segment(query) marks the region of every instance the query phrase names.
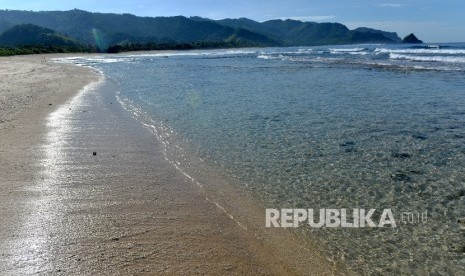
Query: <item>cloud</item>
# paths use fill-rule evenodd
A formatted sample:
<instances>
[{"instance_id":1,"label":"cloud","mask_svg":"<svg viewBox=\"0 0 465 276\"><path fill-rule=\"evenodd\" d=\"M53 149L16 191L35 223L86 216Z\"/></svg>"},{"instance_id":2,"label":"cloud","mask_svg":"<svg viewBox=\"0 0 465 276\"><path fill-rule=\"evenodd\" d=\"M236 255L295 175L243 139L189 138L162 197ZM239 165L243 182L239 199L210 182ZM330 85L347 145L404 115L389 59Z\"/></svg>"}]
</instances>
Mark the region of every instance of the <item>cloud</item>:
<instances>
[{"instance_id":1,"label":"cloud","mask_svg":"<svg viewBox=\"0 0 465 276\"><path fill-rule=\"evenodd\" d=\"M405 4L393 3L382 3L378 5L379 7L386 8L400 8L406 6Z\"/></svg>"}]
</instances>

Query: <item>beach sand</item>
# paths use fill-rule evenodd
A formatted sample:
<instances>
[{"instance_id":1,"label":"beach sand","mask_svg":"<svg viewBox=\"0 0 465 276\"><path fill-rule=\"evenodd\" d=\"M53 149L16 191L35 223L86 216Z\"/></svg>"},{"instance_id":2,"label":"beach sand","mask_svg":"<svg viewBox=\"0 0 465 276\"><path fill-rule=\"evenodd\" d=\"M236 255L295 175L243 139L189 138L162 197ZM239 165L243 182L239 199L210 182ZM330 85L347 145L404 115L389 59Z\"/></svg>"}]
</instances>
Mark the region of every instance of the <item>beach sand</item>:
<instances>
[{"instance_id":1,"label":"beach sand","mask_svg":"<svg viewBox=\"0 0 465 276\"><path fill-rule=\"evenodd\" d=\"M149 131L136 121L120 106L111 88L104 91L92 89L102 77L88 68L53 63L48 60L58 55L0 58L0 217L0 275L7 275L278 275L328 275L341 274L333 263L298 240L286 229L264 229L264 209L231 187L222 184L206 189L200 188L165 159L159 143Z\"/></svg>"}]
</instances>

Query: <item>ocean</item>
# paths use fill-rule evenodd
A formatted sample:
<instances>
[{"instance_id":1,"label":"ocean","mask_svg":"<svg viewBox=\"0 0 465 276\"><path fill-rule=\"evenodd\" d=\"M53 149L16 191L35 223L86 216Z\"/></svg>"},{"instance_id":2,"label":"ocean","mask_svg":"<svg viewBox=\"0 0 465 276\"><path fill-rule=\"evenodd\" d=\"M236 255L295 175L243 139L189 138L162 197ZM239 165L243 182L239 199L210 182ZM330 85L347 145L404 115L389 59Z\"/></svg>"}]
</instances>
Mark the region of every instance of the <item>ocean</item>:
<instances>
[{"instance_id":1,"label":"ocean","mask_svg":"<svg viewBox=\"0 0 465 276\"><path fill-rule=\"evenodd\" d=\"M325 228L299 227L301 238L310 237L319 241L325 254L360 273L436 275L458 275L465 270L465 44L443 44L398 45L370 44L338 46L150 52L60 59L55 61L90 66L100 71L118 88L115 92L122 106L135 117L135 123L144 124L163 145L166 158L182 171L196 180L206 174L205 167L221 172L239 188L248 191L269 208L340 209L391 209L397 222L396 227L367 228ZM411 219L421 215L428 219Z\"/></svg>"}]
</instances>

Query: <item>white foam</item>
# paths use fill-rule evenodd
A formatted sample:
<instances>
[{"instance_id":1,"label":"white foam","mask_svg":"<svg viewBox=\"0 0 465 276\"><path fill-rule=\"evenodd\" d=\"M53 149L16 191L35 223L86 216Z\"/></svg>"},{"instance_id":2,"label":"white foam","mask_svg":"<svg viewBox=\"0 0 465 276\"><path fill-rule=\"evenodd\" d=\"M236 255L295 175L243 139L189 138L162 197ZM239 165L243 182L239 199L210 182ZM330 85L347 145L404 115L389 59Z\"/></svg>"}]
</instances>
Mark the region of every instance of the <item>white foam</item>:
<instances>
[{"instance_id":1,"label":"white foam","mask_svg":"<svg viewBox=\"0 0 465 276\"><path fill-rule=\"evenodd\" d=\"M373 51L377 53L402 54L430 54L451 55L460 55L465 54L465 49L441 49L430 47L432 48L424 49L395 49L377 48Z\"/></svg>"},{"instance_id":2,"label":"white foam","mask_svg":"<svg viewBox=\"0 0 465 276\"><path fill-rule=\"evenodd\" d=\"M368 49L362 48L343 48L339 49L335 48L330 48L330 52L331 54L340 55L345 55L349 54L350 55L368 55L369 53L370 52L366 51Z\"/></svg>"},{"instance_id":3,"label":"white foam","mask_svg":"<svg viewBox=\"0 0 465 276\"><path fill-rule=\"evenodd\" d=\"M257 56L258 59L273 60L289 60L292 58L281 53L275 53L271 54L271 53L269 54L262 54Z\"/></svg>"},{"instance_id":4,"label":"white foam","mask_svg":"<svg viewBox=\"0 0 465 276\"><path fill-rule=\"evenodd\" d=\"M365 51L361 51L359 52L348 52L348 54L355 55L367 55L370 53Z\"/></svg>"},{"instance_id":5,"label":"white foam","mask_svg":"<svg viewBox=\"0 0 465 276\"><path fill-rule=\"evenodd\" d=\"M251 50L233 49L231 50L217 50L175 51L163 51L150 53L132 54L128 54L104 55L106 56L100 55L88 57L77 56L73 57L54 58L50 60L58 63L74 64L81 65L87 65L97 63L108 63L129 62L133 61L137 58L144 57L166 57L189 56L220 56L243 55L257 54L257 50Z\"/></svg>"},{"instance_id":6,"label":"white foam","mask_svg":"<svg viewBox=\"0 0 465 276\"><path fill-rule=\"evenodd\" d=\"M260 59L270 60L271 59L275 59L277 58L270 55L258 55L257 58Z\"/></svg>"},{"instance_id":7,"label":"white foam","mask_svg":"<svg viewBox=\"0 0 465 276\"><path fill-rule=\"evenodd\" d=\"M315 51L314 49L310 48L300 48L299 50L298 48L298 53L302 53L302 54L319 52L321 51Z\"/></svg>"},{"instance_id":8,"label":"white foam","mask_svg":"<svg viewBox=\"0 0 465 276\"><path fill-rule=\"evenodd\" d=\"M332 52L337 53L345 53L356 52L360 52L366 50L365 48L332 48L328 49Z\"/></svg>"},{"instance_id":9,"label":"white foam","mask_svg":"<svg viewBox=\"0 0 465 276\"><path fill-rule=\"evenodd\" d=\"M85 65L95 63L106 63L127 62L133 60L127 57L110 56L104 57L106 56L94 56L92 57L74 57L54 58L50 60L53 62L69 64Z\"/></svg>"},{"instance_id":10,"label":"white foam","mask_svg":"<svg viewBox=\"0 0 465 276\"><path fill-rule=\"evenodd\" d=\"M430 62L435 62L454 63L465 63L465 57L461 56L457 57L449 56L427 56L409 55L390 53L390 59L397 60L407 60L411 61Z\"/></svg>"},{"instance_id":11,"label":"white foam","mask_svg":"<svg viewBox=\"0 0 465 276\"><path fill-rule=\"evenodd\" d=\"M149 53L139 54L134 54L126 56L131 58L144 57L166 57L189 56L217 56L240 55L244 55L255 54L258 52L255 50L212 50L208 51L204 50L197 51L176 51L178 52L170 51L166 51Z\"/></svg>"}]
</instances>

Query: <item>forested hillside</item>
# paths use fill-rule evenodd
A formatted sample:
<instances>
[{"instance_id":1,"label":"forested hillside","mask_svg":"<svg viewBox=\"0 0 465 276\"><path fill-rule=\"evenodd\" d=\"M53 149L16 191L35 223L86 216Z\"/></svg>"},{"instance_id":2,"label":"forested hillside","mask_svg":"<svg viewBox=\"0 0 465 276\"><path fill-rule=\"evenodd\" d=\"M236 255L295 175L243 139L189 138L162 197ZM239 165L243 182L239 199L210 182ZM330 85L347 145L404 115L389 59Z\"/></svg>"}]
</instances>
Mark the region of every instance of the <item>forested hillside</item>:
<instances>
[{"instance_id":1,"label":"forested hillside","mask_svg":"<svg viewBox=\"0 0 465 276\"><path fill-rule=\"evenodd\" d=\"M366 28L351 30L339 23L326 23L304 22L293 20L274 20L263 22L257 22L246 18L218 20L211 20L206 18L177 16L173 17L140 17L128 14L115 14L93 13L76 9L69 11L45 11L41 12L0 10L0 33L18 24L32 24L53 30L75 40L84 45L91 44L103 50L113 45L126 45L132 43L145 44L149 43L166 44L193 44L201 42L206 43L223 43L239 47L250 46L304 46L330 44L344 44L370 42L391 43L397 43L402 40L395 34Z\"/></svg>"}]
</instances>

